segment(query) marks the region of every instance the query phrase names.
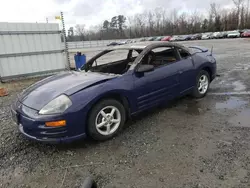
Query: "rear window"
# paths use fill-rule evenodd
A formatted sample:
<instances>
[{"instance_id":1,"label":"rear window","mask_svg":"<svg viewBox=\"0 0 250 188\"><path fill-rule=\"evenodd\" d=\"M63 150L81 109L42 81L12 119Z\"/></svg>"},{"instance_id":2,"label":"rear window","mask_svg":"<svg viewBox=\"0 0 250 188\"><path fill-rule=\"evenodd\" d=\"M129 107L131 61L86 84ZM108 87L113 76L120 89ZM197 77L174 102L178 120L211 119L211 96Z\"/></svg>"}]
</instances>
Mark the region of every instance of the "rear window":
<instances>
[{"instance_id":1,"label":"rear window","mask_svg":"<svg viewBox=\"0 0 250 188\"><path fill-rule=\"evenodd\" d=\"M180 55L182 59L185 59L189 57L190 55L187 51L180 48L178 50Z\"/></svg>"}]
</instances>

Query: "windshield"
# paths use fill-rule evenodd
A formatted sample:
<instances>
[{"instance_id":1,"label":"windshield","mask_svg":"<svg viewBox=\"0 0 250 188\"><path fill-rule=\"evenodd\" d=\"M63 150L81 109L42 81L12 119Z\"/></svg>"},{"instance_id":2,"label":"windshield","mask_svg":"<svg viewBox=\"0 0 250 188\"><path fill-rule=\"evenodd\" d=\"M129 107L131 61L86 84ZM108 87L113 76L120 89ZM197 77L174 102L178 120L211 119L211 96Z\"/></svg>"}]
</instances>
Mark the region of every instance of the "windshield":
<instances>
[{"instance_id":1,"label":"windshield","mask_svg":"<svg viewBox=\"0 0 250 188\"><path fill-rule=\"evenodd\" d=\"M102 52L93 58L86 64L81 68L81 70L95 72L109 73L118 74L123 74L127 71L141 51L142 50L138 50L128 49L130 50L124 49L118 49L114 50L106 50Z\"/></svg>"}]
</instances>

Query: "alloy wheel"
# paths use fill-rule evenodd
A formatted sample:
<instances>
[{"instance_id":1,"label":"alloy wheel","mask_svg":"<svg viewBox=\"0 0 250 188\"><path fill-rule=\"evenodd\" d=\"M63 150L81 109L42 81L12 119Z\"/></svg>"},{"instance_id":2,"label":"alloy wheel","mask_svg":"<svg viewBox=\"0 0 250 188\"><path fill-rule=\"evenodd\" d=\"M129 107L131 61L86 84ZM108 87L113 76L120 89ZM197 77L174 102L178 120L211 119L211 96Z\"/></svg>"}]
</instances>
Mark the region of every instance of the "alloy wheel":
<instances>
[{"instance_id":1,"label":"alloy wheel","mask_svg":"<svg viewBox=\"0 0 250 188\"><path fill-rule=\"evenodd\" d=\"M121 114L119 110L114 106L107 106L100 110L96 117L95 123L96 129L99 133L106 136L109 135L113 134L119 127L121 123Z\"/></svg>"},{"instance_id":2,"label":"alloy wheel","mask_svg":"<svg viewBox=\"0 0 250 188\"><path fill-rule=\"evenodd\" d=\"M208 77L207 76L203 74L204 75L201 75L199 79L198 90L200 94L205 94L207 92L209 84Z\"/></svg>"}]
</instances>

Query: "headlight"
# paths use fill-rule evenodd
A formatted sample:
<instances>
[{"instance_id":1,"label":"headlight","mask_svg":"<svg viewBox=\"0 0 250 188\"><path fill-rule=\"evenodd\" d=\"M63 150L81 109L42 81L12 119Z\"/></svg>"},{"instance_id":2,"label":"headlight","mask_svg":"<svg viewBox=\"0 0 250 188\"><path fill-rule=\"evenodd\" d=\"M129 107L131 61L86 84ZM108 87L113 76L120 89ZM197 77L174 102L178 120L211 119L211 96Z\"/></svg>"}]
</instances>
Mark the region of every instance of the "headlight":
<instances>
[{"instance_id":1,"label":"headlight","mask_svg":"<svg viewBox=\"0 0 250 188\"><path fill-rule=\"evenodd\" d=\"M72 103L70 99L65 95L61 95L51 101L46 105L39 111L39 114L45 115L54 114L62 113L72 105Z\"/></svg>"}]
</instances>

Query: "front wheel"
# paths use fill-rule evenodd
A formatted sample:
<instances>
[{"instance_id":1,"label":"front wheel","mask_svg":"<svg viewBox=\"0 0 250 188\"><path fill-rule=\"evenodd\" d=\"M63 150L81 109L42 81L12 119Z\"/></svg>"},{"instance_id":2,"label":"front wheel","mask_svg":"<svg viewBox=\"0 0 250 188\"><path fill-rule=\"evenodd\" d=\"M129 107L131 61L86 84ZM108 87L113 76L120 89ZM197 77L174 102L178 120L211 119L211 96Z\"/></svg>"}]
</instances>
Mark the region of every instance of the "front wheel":
<instances>
[{"instance_id":1,"label":"front wheel","mask_svg":"<svg viewBox=\"0 0 250 188\"><path fill-rule=\"evenodd\" d=\"M196 98L200 98L204 97L207 93L209 88L210 82L210 77L207 71L203 70L201 71L200 71L196 79L196 85L193 91L192 96Z\"/></svg>"},{"instance_id":2,"label":"front wheel","mask_svg":"<svg viewBox=\"0 0 250 188\"><path fill-rule=\"evenodd\" d=\"M117 100L109 99L105 99L96 104L91 111L90 114L88 121L88 135L93 139L99 141L104 141L109 139L115 136L122 128L125 122L126 116L125 109L123 105L119 102Z\"/></svg>"}]
</instances>

